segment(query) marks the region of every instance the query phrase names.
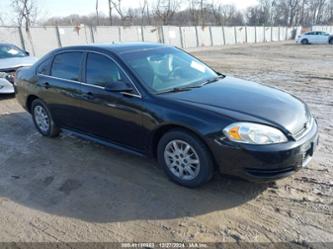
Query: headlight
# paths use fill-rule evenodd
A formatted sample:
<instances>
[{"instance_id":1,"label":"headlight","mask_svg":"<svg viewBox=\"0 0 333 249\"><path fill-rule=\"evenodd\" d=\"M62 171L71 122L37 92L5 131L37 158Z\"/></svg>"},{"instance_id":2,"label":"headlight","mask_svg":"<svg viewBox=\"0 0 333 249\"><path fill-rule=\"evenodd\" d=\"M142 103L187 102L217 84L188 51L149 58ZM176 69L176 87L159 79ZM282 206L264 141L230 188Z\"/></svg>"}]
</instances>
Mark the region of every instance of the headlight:
<instances>
[{"instance_id":1,"label":"headlight","mask_svg":"<svg viewBox=\"0 0 333 249\"><path fill-rule=\"evenodd\" d=\"M12 73L0 72L0 78L6 79L8 81L13 84L15 80L15 72Z\"/></svg>"},{"instance_id":2,"label":"headlight","mask_svg":"<svg viewBox=\"0 0 333 249\"><path fill-rule=\"evenodd\" d=\"M239 123L234 123L226 127L223 132L231 141L240 142L238 143L256 144L260 145L267 144L271 144L287 142L288 140L284 134L279 130L275 128L268 126L260 124L245 122L237 122Z\"/></svg>"},{"instance_id":3,"label":"headlight","mask_svg":"<svg viewBox=\"0 0 333 249\"><path fill-rule=\"evenodd\" d=\"M0 72L0 78L5 78L9 75L8 74L4 72Z\"/></svg>"}]
</instances>

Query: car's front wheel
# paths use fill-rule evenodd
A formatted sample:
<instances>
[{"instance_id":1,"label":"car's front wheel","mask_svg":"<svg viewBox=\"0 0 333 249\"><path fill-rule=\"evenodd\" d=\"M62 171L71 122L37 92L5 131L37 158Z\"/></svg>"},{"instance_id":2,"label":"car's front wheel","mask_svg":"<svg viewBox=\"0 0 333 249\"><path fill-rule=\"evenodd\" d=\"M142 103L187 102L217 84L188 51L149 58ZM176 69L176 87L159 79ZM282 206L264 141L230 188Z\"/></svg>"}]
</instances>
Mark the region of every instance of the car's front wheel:
<instances>
[{"instance_id":1,"label":"car's front wheel","mask_svg":"<svg viewBox=\"0 0 333 249\"><path fill-rule=\"evenodd\" d=\"M194 135L183 130L174 130L165 134L160 140L158 146L158 161L170 179L179 184L188 187L197 187L209 181L212 177L214 169L212 158L206 145Z\"/></svg>"},{"instance_id":2,"label":"car's front wheel","mask_svg":"<svg viewBox=\"0 0 333 249\"><path fill-rule=\"evenodd\" d=\"M54 137L58 136L60 131L59 129L54 122L50 112L47 107L47 106L44 102L39 99L37 99L32 102L31 109L32 117L35 125L38 131L44 136L50 137Z\"/></svg>"},{"instance_id":3,"label":"car's front wheel","mask_svg":"<svg viewBox=\"0 0 333 249\"><path fill-rule=\"evenodd\" d=\"M302 39L301 42L304 46L305 45L309 44L309 43L308 39Z\"/></svg>"}]
</instances>

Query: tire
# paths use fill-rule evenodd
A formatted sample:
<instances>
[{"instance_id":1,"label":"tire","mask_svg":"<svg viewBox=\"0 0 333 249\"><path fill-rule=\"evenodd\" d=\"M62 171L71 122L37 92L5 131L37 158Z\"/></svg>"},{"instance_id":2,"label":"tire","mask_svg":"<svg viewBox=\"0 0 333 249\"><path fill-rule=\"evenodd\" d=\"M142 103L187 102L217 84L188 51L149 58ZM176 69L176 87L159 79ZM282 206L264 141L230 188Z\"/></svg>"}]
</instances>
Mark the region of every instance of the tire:
<instances>
[{"instance_id":1,"label":"tire","mask_svg":"<svg viewBox=\"0 0 333 249\"><path fill-rule=\"evenodd\" d=\"M333 39L332 37L329 41L329 44L333 45Z\"/></svg>"},{"instance_id":2,"label":"tire","mask_svg":"<svg viewBox=\"0 0 333 249\"><path fill-rule=\"evenodd\" d=\"M212 178L214 170L214 164L210 152L204 143L194 135L184 130L176 129L165 134L160 140L158 144L157 153L158 161L170 179L176 183L186 187L195 188L193 187L198 187L206 183ZM178 150L175 150L176 146Z\"/></svg>"},{"instance_id":3,"label":"tire","mask_svg":"<svg viewBox=\"0 0 333 249\"><path fill-rule=\"evenodd\" d=\"M301 44L305 45L309 44L309 43L308 39L302 39L301 42Z\"/></svg>"},{"instance_id":4,"label":"tire","mask_svg":"<svg viewBox=\"0 0 333 249\"><path fill-rule=\"evenodd\" d=\"M54 122L50 112L45 103L39 99L37 99L32 102L31 107L32 118L35 126L38 131L44 136L49 137L55 137L59 135L60 131L60 130L56 125Z\"/></svg>"}]
</instances>

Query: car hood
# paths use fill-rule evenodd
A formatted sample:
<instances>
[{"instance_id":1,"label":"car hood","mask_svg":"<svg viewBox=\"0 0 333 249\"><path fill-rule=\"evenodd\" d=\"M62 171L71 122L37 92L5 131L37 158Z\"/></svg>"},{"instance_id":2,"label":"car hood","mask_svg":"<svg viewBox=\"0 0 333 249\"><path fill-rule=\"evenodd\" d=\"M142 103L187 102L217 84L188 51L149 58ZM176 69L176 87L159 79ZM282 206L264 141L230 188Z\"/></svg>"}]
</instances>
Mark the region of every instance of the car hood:
<instances>
[{"instance_id":1,"label":"car hood","mask_svg":"<svg viewBox=\"0 0 333 249\"><path fill-rule=\"evenodd\" d=\"M18 57L10 58L0 59L0 71L4 71L11 70L19 68L19 67L30 66L36 62L37 60L37 58L29 56L25 56L27 57Z\"/></svg>"},{"instance_id":2,"label":"car hood","mask_svg":"<svg viewBox=\"0 0 333 249\"><path fill-rule=\"evenodd\" d=\"M299 99L283 91L260 84L231 77L226 77L216 82L209 84L199 88L194 88L191 90L167 94L167 98L172 98L176 100L197 105L209 107L210 110L215 110L224 115L236 112L248 117L249 115L266 123L268 122L279 127L282 127L291 133L295 134L304 128L309 119L310 114L306 105Z\"/></svg>"}]
</instances>

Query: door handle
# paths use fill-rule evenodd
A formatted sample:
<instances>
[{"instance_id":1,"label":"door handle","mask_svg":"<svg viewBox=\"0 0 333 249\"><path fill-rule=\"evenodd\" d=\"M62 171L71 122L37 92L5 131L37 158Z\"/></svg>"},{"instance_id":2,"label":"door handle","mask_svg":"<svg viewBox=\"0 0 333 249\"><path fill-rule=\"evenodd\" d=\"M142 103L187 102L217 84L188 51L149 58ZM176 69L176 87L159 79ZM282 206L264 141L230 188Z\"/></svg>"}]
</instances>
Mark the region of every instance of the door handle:
<instances>
[{"instance_id":1,"label":"door handle","mask_svg":"<svg viewBox=\"0 0 333 249\"><path fill-rule=\"evenodd\" d=\"M47 82L45 82L41 85L43 85L43 87L47 89L50 88L50 84Z\"/></svg>"},{"instance_id":2,"label":"door handle","mask_svg":"<svg viewBox=\"0 0 333 249\"><path fill-rule=\"evenodd\" d=\"M94 99L94 94L91 92L87 92L83 94L83 97L86 99L90 99L88 100Z\"/></svg>"}]
</instances>

